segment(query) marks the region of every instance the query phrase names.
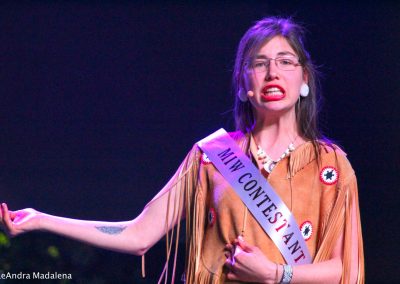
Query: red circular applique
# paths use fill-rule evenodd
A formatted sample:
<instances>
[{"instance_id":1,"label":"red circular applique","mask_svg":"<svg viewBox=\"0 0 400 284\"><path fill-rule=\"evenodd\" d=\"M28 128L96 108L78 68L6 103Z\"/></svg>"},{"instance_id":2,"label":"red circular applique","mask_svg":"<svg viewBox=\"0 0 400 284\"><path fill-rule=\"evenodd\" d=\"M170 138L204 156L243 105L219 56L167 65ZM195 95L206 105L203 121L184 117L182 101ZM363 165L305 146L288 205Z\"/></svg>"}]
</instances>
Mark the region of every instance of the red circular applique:
<instances>
[{"instance_id":1,"label":"red circular applique","mask_svg":"<svg viewBox=\"0 0 400 284\"><path fill-rule=\"evenodd\" d=\"M211 161L204 152L201 157L201 163L205 165L210 164L211 162Z\"/></svg>"},{"instance_id":2,"label":"red circular applique","mask_svg":"<svg viewBox=\"0 0 400 284\"><path fill-rule=\"evenodd\" d=\"M302 223L300 227L300 230L305 241L307 241L311 238L313 231L312 223L310 221L306 221Z\"/></svg>"},{"instance_id":3,"label":"red circular applique","mask_svg":"<svg viewBox=\"0 0 400 284\"><path fill-rule=\"evenodd\" d=\"M216 220L216 212L214 208L210 208L209 210L208 217L208 221L210 226L213 226L215 224Z\"/></svg>"},{"instance_id":4,"label":"red circular applique","mask_svg":"<svg viewBox=\"0 0 400 284\"><path fill-rule=\"evenodd\" d=\"M327 166L322 169L320 173L320 178L321 182L327 185L331 185L335 184L338 180L339 176L339 173L336 168L329 166Z\"/></svg>"}]
</instances>

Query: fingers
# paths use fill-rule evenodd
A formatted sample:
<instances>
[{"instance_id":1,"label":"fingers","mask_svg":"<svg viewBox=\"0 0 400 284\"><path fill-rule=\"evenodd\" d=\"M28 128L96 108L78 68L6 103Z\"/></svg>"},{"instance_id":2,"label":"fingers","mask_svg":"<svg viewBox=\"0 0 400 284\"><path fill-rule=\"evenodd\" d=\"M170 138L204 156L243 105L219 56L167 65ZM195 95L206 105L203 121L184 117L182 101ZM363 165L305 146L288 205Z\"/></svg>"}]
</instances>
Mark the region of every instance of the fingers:
<instances>
[{"instance_id":1,"label":"fingers","mask_svg":"<svg viewBox=\"0 0 400 284\"><path fill-rule=\"evenodd\" d=\"M16 235L15 228L13 221L13 220L15 213L11 211L8 210L8 207L6 203L2 203L1 205L2 219L2 223L5 228L7 232L10 236L14 236Z\"/></svg>"},{"instance_id":2,"label":"fingers","mask_svg":"<svg viewBox=\"0 0 400 284\"><path fill-rule=\"evenodd\" d=\"M237 257L244 251L240 246L237 239L234 241L234 245L229 243L225 245L225 256L234 266L234 264L236 261L235 257L236 258Z\"/></svg>"},{"instance_id":3,"label":"fingers","mask_svg":"<svg viewBox=\"0 0 400 284\"><path fill-rule=\"evenodd\" d=\"M236 246L233 256L233 257L237 257L245 251L239 246Z\"/></svg>"},{"instance_id":4,"label":"fingers","mask_svg":"<svg viewBox=\"0 0 400 284\"><path fill-rule=\"evenodd\" d=\"M235 263L235 258L234 258L236 250L237 245L227 244L225 246L225 252L224 254L226 258L225 266L229 269L232 269L232 265L233 267Z\"/></svg>"},{"instance_id":5,"label":"fingers","mask_svg":"<svg viewBox=\"0 0 400 284\"><path fill-rule=\"evenodd\" d=\"M11 223L11 221L7 205L6 203L2 203L1 205L2 217L3 222L7 225L10 225Z\"/></svg>"},{"instance_id":6,"label":"fingers","mask_svg":"<svg viewBox=\"0 0 400 284\"><path fill-rule=\"evenodd\" d=\"M232 280L234 281L239 280L239 278L236 274L231 271L226 274L228 275L226 275L228 280Z\"/></svg>"},{"instance_id":7,"label":"fingers","mask_svg":"<svg viewBox=\"0 0 400 284\"><path fill-rule=\"evenodd\" d=\"M1 204L1 209L2 219L1 219L4 226L8 229L10 229L12 225L12 221L11 221L7 205L4 203Z\"/></svg>"},{"instance_id":8,"label":"fingers","mask_svg":"<svg viewBox=\"0 0 400 284\"><path fill-rule=\"evenodd\" d=\"M229 256L225 255L226 257L226 259L224 265L227 269L232 270L232 269L234 265L234 263L232 263L232 258L228 255Z\"/></svg>"},{"instance_id":9,"label":"fingers","mask_svg":"<svg viewBox=\"0 0 400 284\"><path fill-rule=\"evenodd\" d=\"M3 223L5 222L5 218L7 213L5 212L9 211L7 209L7 205L5 203L1 203L1 219Z\"/></svg>"},{"instance_id":10,"label":"fingers","mask_svg":"<svg viewBox=\"0 0 400 284\"><path fill-rule=\"evenodd\" d=\"M229 280L239 280L239 278L236 274L235 271L235 265L236 263L234 257L230 258L230 257L226 259L224 266L228 271L226 275L226 278Z\"/></svg>"},{"instance_id":11,"label":"fingers","mask_svg":"<svg viewBox=\"0 0 400 284\"><path fill-rule=\"evenodd\" d=\"M0 227L3 227L4 226L3 215L4 217L3 211L3 207L2 209L3 205L2 204L4 203L1 203L0 206Z\"/></svg>"},{"instance_id":12,"label":"fingers","mask_svg":"<svg viewBox=\"0 0 400 284\"><path fill-rule=\"evenodd\" d=\"M235 244L237 244L243 251L248 252L253 252L253 246L252 246L246 242L242 236L240 236L235 240Z\"/></svg>"},{"instance_id":13,"label":"fingers","mask_svg":"<svg viewBox=\"0 0 400 284\"><path fill-rule=\"evenodd\" d=\"M231 258L234 254L234 252L235 246L231 244L226 244L224 249L225 251L224 255L226 256L224 257Z\"/></svg>"},{"instance_id":14,"label":"fingers","mask_svg":"<svg viewBox=\"0 0 400 284\"><path fill-rule=\"evenodd\" d=\"M224 266L228 270L227 277L228 279L233 280L237 280L238 278L236 274L235 273L235 265L240 263L240 256L244 251L245 253L245 249L250 250L249 246L240 235L238 239L234 240L234 242L225 245L225 254L224 254L226 258ZM239 263L236 262L239 261Z\"/></svg>"},{"instance_id":15,"label":"fingers","mask_svg":"<svg viewBox=\"0 0 400 284\"><path fill-rule=\"evenodd\" d=\"M229 243L225 245L225 250L232 251L232 249L233 245Z\"/></svg>"}]
</instances>

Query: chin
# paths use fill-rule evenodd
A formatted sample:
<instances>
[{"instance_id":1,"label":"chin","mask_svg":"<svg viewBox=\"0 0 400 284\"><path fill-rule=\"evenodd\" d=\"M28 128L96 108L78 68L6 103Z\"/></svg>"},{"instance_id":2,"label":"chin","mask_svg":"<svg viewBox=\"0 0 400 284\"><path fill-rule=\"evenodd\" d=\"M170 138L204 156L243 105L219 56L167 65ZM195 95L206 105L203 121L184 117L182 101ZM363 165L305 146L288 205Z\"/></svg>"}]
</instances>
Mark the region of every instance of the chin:
<instances>
[{"instance_id":1,"label":"chin","mask_svg":"<svg viewBox=\"0 0 400 284\"><path fill-rule=\"evenodd\" d=\"M270 102L266 105L264 106L264 110L268 112L279 113L285 113L293 111L294 113L295 109L295 106L289 106L285 105L275 102Z\"/></svg>"}]
</instances>

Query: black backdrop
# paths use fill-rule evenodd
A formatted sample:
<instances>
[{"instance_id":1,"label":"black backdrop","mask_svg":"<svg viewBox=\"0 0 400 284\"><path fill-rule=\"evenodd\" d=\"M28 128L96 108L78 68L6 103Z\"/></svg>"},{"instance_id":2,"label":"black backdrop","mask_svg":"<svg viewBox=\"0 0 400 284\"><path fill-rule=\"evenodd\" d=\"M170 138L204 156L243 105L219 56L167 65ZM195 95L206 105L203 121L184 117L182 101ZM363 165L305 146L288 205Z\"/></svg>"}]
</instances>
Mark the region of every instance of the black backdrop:
<instances>
[{"instance_id":1,"label":"black backdrop","mask_svg":"<svg viewBox=\"0 0 400 284\"><path fill-rule=\"evenodd\" d=\"M275 1L194 2L183 4L177 1L164 2L94 1L34 1L0 4L0 92L1 96L0 159L0 199L7 202L11 208L32 207L51 214L87 219L124 220L134 218L171 176L194 142L220 127L233 130L231 110L233 99L230 90L231 70L238 41L252 22L266 15L290 15L305 24L308 30L308 47L324 75L322 82L325 100L322 115L322 125L326 135L333 138L343 146L357 173L365 244L367 283L379 283L400 280L396 271L399 249L397 174L399 170L399 95L400 5L393 1L368 2L361 4L330 1L289 1L282 3ZM110 266L132 260L109 252ZM1 254L0 260L9 257Z\"/></svg>"}]
</instances>

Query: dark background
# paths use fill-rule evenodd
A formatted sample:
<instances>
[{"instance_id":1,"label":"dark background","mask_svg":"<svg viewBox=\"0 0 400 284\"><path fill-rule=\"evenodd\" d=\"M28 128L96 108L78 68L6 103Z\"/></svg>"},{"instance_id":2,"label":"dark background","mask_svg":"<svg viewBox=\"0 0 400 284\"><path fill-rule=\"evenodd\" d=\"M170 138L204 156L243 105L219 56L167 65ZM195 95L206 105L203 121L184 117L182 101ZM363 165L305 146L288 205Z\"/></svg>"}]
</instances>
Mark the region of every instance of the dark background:
<instances>
[{"instance_id":1,"label":"dark background","mask_svg":"<svg viewBox=\"0 0 400 284\"><path fill-rule=\"evenodd\" d=\"M308 48L323 74L322 84L325 101L321 116L321 124L326 134L343 146L358 176L365 249L367 283L400 282L398 270L398 227L399 127L400 7L397 1L381 1L360 3L328 1L230 1L181 3L177 1L163 2L95 1L33 1L15 3L3 1L0 5L0 144L0 200L8 203L11 209L30 207L52 214L77 218L103 220L128 220L139 214L145 205L169 179L194 143L220 127L233 130L232 108L233 98L230 89L231 71L238 42L249 26L256 20L268 15L286 15L304 23L308 30ZM92 273L98 281L112 281L105 276L114 272L114 280L122 282L139 277L140 258L90 248L71 241L41 233L33 233L13 239L0 256L3 268L32 270L37 264L37 256L51 244L58 246L63 258L62 267L59 260L40 266L45 272L71 268L85 270L74 275L89 278ZM160 271L164 256L164 243L155 247L147 258L149 278L143 282L153 283ZM75 257L70 255L77 250L81 252Z\"/></svg>"}]
</instances>

